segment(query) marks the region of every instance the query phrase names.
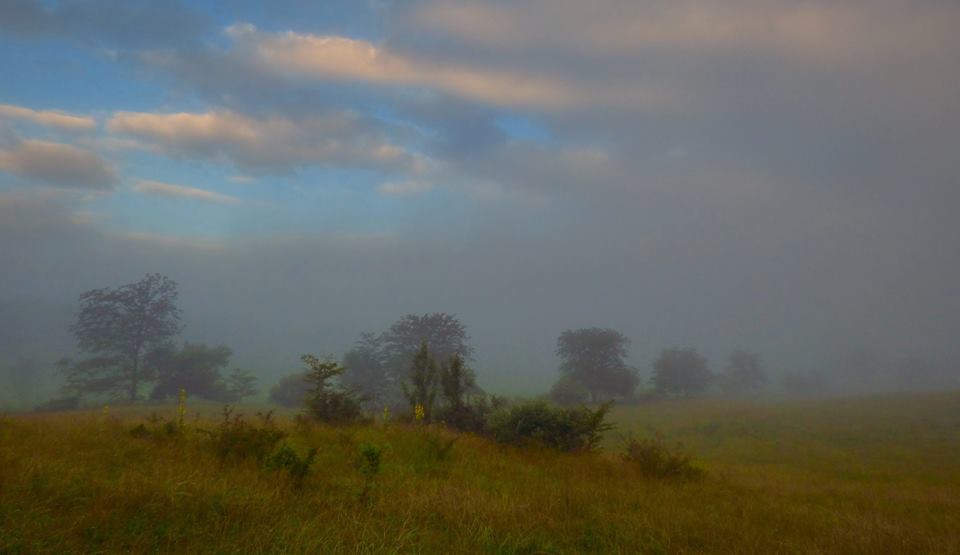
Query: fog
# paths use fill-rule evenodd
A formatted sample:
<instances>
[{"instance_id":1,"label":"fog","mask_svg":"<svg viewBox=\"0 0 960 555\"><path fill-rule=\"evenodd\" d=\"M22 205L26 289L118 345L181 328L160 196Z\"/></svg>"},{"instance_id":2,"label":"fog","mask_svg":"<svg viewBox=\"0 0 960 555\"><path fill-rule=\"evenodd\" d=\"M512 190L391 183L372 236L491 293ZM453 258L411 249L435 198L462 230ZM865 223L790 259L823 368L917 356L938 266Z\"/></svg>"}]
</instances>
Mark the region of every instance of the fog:
<instances>
[{"instance_id":1,"label":"fog","mask_svg":"<svg viewBox=\"0 0 960 555\"><path fill-rule=\"evenodd\" d=\"M960 387L960 158L959 8L950 2L734 2L722 13L702 2L599 3L519 3L371 2L298 12L282 2L270 16L244 6L191 8L174 3L50 6L28 1L0 6L0 61L6 68L0 95L0 407L27 408L58 393L55 360L77 351L69 330L83 291L132 283L154 271L178 282L185 340L232 348L232 365L252 370L264 388L299 367L301 353L342 355L364 331L380 332L406 313L451 312L468 328L478 382L491 392L542 395L558 377L557 336L565 330L598 326L616 329L632 340L629 361L647 381L652 360L667 346L695 347L720 371L727 354L741 348L761 353L776 395L784 372L815 372L825 378L824 395ZM175 35L156 32L161 21L183 21ZM371 63L353 50L375 48Z\"/></svg>"}]
</instances>

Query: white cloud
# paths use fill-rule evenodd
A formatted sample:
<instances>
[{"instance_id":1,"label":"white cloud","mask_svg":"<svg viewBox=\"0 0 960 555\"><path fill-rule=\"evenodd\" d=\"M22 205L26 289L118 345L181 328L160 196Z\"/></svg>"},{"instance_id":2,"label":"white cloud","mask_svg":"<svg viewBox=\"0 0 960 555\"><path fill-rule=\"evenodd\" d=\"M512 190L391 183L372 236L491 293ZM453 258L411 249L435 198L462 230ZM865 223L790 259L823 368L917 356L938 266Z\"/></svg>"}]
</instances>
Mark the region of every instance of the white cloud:
<instances>
[{"instance_id":1,"label":"white cloud","mask_svg":"<svg viewBox=\"0 0 960 555\"><path fill-rule=\"evenodd\" d=\"M302 166L363 167L418 172L427 163L422 156L395 144L356 114L345 112L318 117L312 116L297 120L278 117L256 118L230 111L218 111L203 113L163 113L117 112L106 122L109 132L133 136L170 154L189 158L228 159L245 169L285 171Z\"/></svg>"},{"instance_id":2,"label":"white cloud","mask_svg":"<svg viewBox=\"0 0 960 555\"><path fill-rule=\"evenodd\" d=\"M35 140L23 140L9 150L0 150L0 171L5 171L23 177L56 185L97 189L110 189L117 180L116 172L110 165L94 153L71 145Z\"/></svg>"},{"instance_id":3,"label":"white cloud","mask_svg":"<svg viewBox=\"0 0 960 555\"><path fill-rule=\"evenodd\" d=\"M204 201L221 204L236 204L240 202L238 198L231 196L206 190L150 180L140 180L134 185L133 190L140 193L171 198L179 198Z\"/></svg>"},{"instance_id":4,"label":"white cloud","mask_svg":"<svg viewBox=\"0 0 960 555\"><path fill-rule=\"evenodd\" d=\"M28 108L5 104L0 104L0 118L26 120L39 125L49 126L72 131L91 130L96 127L96 121L91 116L81 116L58 111L44 110L35 110Z\"/></svg>"}]
</instances>

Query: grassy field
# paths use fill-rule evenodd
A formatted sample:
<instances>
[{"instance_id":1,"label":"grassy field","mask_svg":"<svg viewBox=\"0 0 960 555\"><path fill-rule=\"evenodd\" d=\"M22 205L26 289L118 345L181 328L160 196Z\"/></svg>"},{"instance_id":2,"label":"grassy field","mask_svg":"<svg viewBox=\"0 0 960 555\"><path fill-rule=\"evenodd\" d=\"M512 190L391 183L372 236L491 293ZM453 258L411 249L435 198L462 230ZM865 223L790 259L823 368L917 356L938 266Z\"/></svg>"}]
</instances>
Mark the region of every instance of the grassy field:
<instances>
[{"instance_id":1,"label":"grassy field","mask_svg":"<svg viewBox=\"0 0 960 555\"><path fill-rule=\"evenodd\" d=\"M287 475L253 459L221 461L206 430L216 430L215 407L190 404L184 432L136 437L130 430L144 421L145 408L48 415L0 416L0 553L590 553L960 553L960 393L770 404L711 401L664 403L614 408L611 418L618 425L599 454L564 455L539 449L505 447L475 436L460 436L446 455L442 449L455 435L443 431L393 423L340 429L295 425L287 414L277 424L289 434L284 441L300 454L316 446L317 457L301 488ZM679 441L707 472L702 480L686 481L647 478L617 456L621 436L661 432L669 443ZM358 462L371 446L384 450L378 472ZM156 409L175 421L175 406Z\"/></svg>"}]
</instances>

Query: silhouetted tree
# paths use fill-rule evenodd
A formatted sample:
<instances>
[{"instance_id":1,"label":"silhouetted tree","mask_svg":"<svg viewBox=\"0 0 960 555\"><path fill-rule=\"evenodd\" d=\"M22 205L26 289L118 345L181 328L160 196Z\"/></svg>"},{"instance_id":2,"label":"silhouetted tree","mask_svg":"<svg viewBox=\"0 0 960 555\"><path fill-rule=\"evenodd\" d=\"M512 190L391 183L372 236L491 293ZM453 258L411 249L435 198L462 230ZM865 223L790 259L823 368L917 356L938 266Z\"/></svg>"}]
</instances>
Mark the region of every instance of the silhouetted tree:
<instances>
[{"instance_id":1,"label":"silhouetted tree","mask_svg":"<svg viewBox=\"0 0 960 555\"><path fill-rule=\"evenodd\" d=\"M159 400L176 397L182 388L191 396L214 401L231 402L235 400L221 374L221 369L226 367L232 352L227 346L212 347L202 344L185 343L180 350L169 347L157 350L150 356L151 362L157 373L157 382L150 399Z\"/></svg>"},{"instance_id":2,"label":"silhouetted tree","mask_svg":"<svg viewBox=\"0 0 960 555\"><path fill-rule=\"evenodd\" d=\"M631 397L638 382L635 371L625 363L630 340L615 330L603 328L586 328L565 331L559 336L557 344L557 354L562 360L560 370L564 377L568 377L581 384L589 393L593 400L603 397Z\"/></svg>"},{"instance_id":3,"label":"silhouetted tree","mask_svg":"<svg viewBox=\"0 0 960 555\"><path fill-rule=\"evenodd\" d=\"M574 405L586 403L590 397L590 392L577 380L572 375L568 374L562 376L552 387L549 393L550 399L554 402L561 405Z\"/></svg>"},{"instance_id":4,"label":"silhouetted tree","mask_svg":"<svg viewBox=\"0 0 960 555\"><path fill-rule=\"evenodd\" d=\"M379 405L383 403L392 401L395 396L391 394L395 388L392 378L389 374L383 350L383 342L382 337L372 333L363 333L352 349L343 355L343 365L346 369L343 375L344 383L354 388L372 405Z\"/></svg>"},{"instance_id":5,"label":"silhouetted tree","mask_svg":"<svg viewBox=\"0 0 960 555\"><path fill-rule=\"evenodd\" d=\"M738 350L729 355L725 369L718 377L720 387L727 395L738 395L755 392L766 383L767 377L759 354Z\"/></svg>"},{"instance_id":6,"label":"silhouetted tree","mask_svg":"<svg viewBox=\"0 0 960 555\"><path fill-rule=\"evenodd\" d=\"M464 326L455 316L444 313L430 313L421 316L410 314L403 317L393 324L382 336L382 351L386 363L396 378L402 379L414 356L419 350L422 343L426 342L429 351L435 360L445 361L457 354L467 360L472 359L473 349L468 343L469 337Z\"/></svg>"},{"instance_id":7,"label":"silhouetted tree","mask_svg":"<svg viewBox=\"0 0 960 555\"><path fill-rule=\"evenodd\" d=\"M403 392L412 410L419 404L423 407L427 422L432 418L433 408L438 386L438 373L435 361L431 356L426 341L422 341L412 360L408 379L410 383L402 382Z\"/></svg>"},{"instance_id":8,"label":"silhouetted tree","mask_svg":"<svg viewBox=\"0 0 960 555\"><path fill-rule=\"evenodd\" d=\"M169 343L181 330L180 311L176 305L177 283L164 276L151 273L136 283L121 286L115 289L105 288L88 291L80 296L80 308L77 319L71 328L81 351L91 356L75 363L66 359L61 367L67 378L67 389L78 394L122 394L132 401L137 399L140 385L153 379L152 369L145 365L145 358L148 353Z\"/></svg>"},{"instance_id":9,"label":"silhouetted tree","mask_svg":"<svg viewBox=\"0 0 960 555\"><path fill-rule=\"evenodd\" d=\"M786 372L782 377L782 385L785 392L790 395L803 396L811 396L821 394L825 391L825 381L822 375L816 372L809 371L807 372L795 371L793 372Z\"/></svg>"},{"instance_id":10,"label":"silhouetted tree","mask_svg":"<svg viewBox=\"0 0 960 555\"><path fill-rule=\"evenodd\" d=\"M656 391L662 394L673 395L692 396L704 393L709 387L713 377L707 365L707 361L694 348L671 348L663 350L653 365L654 372L651 379L652 384Z\"/></svg>"},{"instance_id":11,"label":"silhouetted tree","mask_svg":"<svg viewBox=\"0 0 960 555\"><path fill-rule=\"evenodd\" d=\"M248 371L237 368L234 368L226 379L226 387L232 403L255 395L259 392L256 387L257 379Z\"/></svg>"},{"instance_id":12,"label":"silhouetted tree","mask_svg":"<svg viewBox=\"0 0 960 555\"><path fill-rule=\"evenodd\" d=\"M303 406L308 391L310 386L307 380L307 376L305 372L298 372L284 377L276 384L271 388L269 396L271 402L284 407L294 408Z\"/></svg>"},{"instance_id":13,"label":"silhouetted tree","mask_svg":"<svg viewBox=\"0 0 960 555\"><path fill-rule=\"evenodd\" d=\"M323 361L312 355L304 355L300 358L307 365L306 380L309 385L305 400L306 407L309 415L318 420L329 423L347 423L355 421L361 417L360 397L351 389L335 382L344 373L344 368L335 361L329 360Z\"/></svg>"}]
</instances>

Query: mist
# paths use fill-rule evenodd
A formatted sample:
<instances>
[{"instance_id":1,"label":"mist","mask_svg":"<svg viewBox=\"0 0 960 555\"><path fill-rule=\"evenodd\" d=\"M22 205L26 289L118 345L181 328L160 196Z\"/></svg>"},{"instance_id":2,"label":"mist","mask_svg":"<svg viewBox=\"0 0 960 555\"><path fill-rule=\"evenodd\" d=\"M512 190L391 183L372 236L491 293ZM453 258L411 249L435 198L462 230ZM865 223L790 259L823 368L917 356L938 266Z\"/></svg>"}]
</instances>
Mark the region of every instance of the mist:
<instances>
[{"instance_id":1,"label":"mist","mask_svg":"<svg viewBox=\"0 0 960 555\"><path fill-rule=\"evenodd\" d=\"M698 2L631 7L604 1L587 15L578 3L527 2L453 5L443 2L346 3L297 15L284 5L268 16L242 6L193 8L173 2L140 9L77 3L73 12L28 1L0 8L0 56L7 75L0 92L0 407L24 410L59 393L55 361L77 351L70 331L82 292L134 282L152 272L178 282L184 328L178 339L230 347L231 365L251 370L264 389L299 368L302 353L343 355L364 331L379 332L404 315L446 311L467 326L478 382L488 391L515 396L541 396L558 378L557 338L565 329L614 328L631 340L628 360L647 388L653 361L665 347L695 347L718 372L728 354L740 348L761 354L770 378L765 394L782 395L781 375L813 373L823 378L822 395L960 388L960 230L958 181L960 9L946 2L809 4L736 2L726 14ZM682 14L698 6L714 28L737 31L699 35ZM376 50L368 67L352 48ZM177 34L158 33L159 21L174 22ZM628 23L657 21L663 32ZM343 40L343 50L327 50L331 37Z\"/></svg>"}]
</instances>

